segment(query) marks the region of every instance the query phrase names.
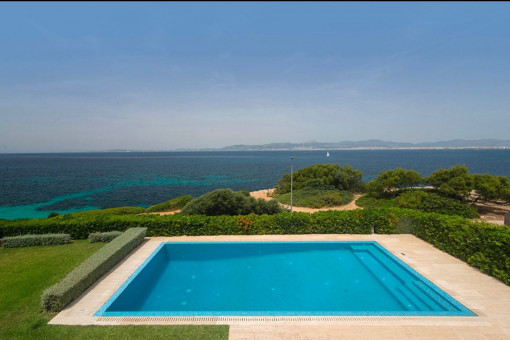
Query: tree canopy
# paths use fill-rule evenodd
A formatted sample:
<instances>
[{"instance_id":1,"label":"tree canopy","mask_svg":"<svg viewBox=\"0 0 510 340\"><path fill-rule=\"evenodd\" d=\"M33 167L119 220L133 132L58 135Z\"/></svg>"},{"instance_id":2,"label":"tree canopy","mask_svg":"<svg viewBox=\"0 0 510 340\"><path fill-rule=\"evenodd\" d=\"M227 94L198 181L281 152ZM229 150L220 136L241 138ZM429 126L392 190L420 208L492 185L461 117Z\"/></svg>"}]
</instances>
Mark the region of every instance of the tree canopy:
<instances>
[{"instance_id":1,"label":"tree canopy","mask_svg":"<svg viewBox=\"0 0 510 340\"><path fill-rule=\"evenodd\" d=\"M422 182L422 178L420 174L414 170L407 170L400 168L396 168L396 169L384 171L378 174L376 179L367 183L366 188L368 193L374 196L379 196L386 192L396 189L400 189L417 185Z\"/></svg>"},{"instance_id":2,"label":"tree canopy","mask_svg":"<svg viewBox=\"0 0 510 340\"><path fill-rule=\"evenodd\" d=\"M187 215L206 215L210 216L229 215L246 215L251 213L260 214L274 214L282 211L276 200L265 201L264 199L256 199L246 195L245 191L235 192L230 189L217 189L201 196L191 201L184 206L181 212Z\"/></svg>"},{"instance_id":3,"label":"tree canopy","mask_svg":"<svg viewBox=\"0 0 510 340\"><path fill-rule=\"evenodd\" d=\"M433 186L443 193L452 196L465 197L473 190L474 176L470 174L466 166L464 165L457 165L447 169L440 168L442 169L437 170L429 177L425 179L425 182Z\"/></svg>"},{"instance_id":4,"label":"tree canopy","mask_svg":"<svg viewBox=\"0 0 510 340\"><path fill-rule=\"evenodd\" d=\"M300 169L293 174L293 188L297 190L304 188L335 189L349 191L363 191L362 175L362 171L353 169L350 165L341 166L337 164L317 164ZM276 191L277 194L282 194L290 192L291 180L291 174L287 173L277 182Z\"/></svg>"}]
</instances>

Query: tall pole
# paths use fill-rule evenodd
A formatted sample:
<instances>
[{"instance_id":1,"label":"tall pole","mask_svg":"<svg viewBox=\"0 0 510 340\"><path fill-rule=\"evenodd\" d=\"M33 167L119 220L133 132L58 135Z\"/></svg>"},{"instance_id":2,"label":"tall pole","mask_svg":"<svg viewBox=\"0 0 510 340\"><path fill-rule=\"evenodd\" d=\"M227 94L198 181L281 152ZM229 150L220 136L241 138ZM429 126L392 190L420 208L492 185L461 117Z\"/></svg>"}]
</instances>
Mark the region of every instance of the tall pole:
<instances>
[{"instance_id":1,"label":"tall pole","mask_svg":"<svg viewBox=\"0 0 510 340\"><path fill-rule=\"evenodd\" d=\"M290 210L292 213L293 205L293 163L294 157L291 157L291 187L290 204L291 207Z\"/></svg>"}]
</instances>

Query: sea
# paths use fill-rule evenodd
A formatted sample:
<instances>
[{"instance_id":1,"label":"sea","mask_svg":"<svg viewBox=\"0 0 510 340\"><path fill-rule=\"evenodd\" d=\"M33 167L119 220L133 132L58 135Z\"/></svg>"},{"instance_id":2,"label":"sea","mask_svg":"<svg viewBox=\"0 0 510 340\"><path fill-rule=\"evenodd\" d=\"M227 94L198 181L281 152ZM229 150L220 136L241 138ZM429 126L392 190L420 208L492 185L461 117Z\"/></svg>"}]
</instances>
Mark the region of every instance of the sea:
<instances>
[{"instance_id":1,"label":"sea","mask_svg":"<svg viewBox=\"0 0 510 340\"><path fill-rule=\"evenodd\" d=\"M0 219L45 218L53 211L60 214L97 209L124 206L146 207L180 196L189 194L196 197L219 188L254 191L274 187L278 179L291 171L291 164L294 171L316 163L327 163L351 166L362 171L364 182L374 179L379 172L399 167L418 171L423 177L440 168L448 168L457 164L466 165L471 173L485 173L510 177L510 149L477 150L471 149L443 150L329 150L329 158L326 151L258 151L236 152L232 151L182 152L111 152L89 153L21 154L0 154Z\"/></svg>"}]
</instances>

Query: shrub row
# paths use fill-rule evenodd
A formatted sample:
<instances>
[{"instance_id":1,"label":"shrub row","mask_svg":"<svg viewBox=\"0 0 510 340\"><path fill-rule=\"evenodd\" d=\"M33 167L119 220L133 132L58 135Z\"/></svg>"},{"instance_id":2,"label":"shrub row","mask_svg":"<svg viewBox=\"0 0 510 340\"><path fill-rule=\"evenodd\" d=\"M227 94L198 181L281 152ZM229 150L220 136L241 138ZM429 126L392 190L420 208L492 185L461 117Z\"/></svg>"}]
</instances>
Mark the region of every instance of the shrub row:
<instances>
[{"instance_id":1,"label":"shrub row","mask_svg":"<svg viewBox=\"0 0 510 340\"><path fill-rule=\"evenodd\" d=\"M115 239L106 245L78 266L58 283L44 291L41 300L42 309L51 312L58 312L79 296L89 287L119 262L136 247L143 242L146 232L146 228L131 228Z\"/></svg>"},{"instance_id":2,"label":"shrub row","mask_svg":"<svg viewBox=\"0 0 510 340\"><path fill-rule=\"evenodd\" d=\"M5 237L0 240L1 245L6 248L26 247L35 246L41 246L54 245L67 244L71 243L71 236L68 234L44 234L40 235L36 234L30 234L26 235Z\"/></svg>"},{"instance_id":3,"label":"shrub row","mask_svg":"<svg viewBox=\"0 0 510 340\"><path fill-rule=\"evenodd\" d=\"M112 231L110 232L99 232L91 233L88 238L89 243L102 242L109 242L116 238L117 237L123 233L120 231Z\"/></svg>"},{"instance_id":4,"label":"shrub row","mask_svg":"<svg viewBox=\"0 0 510 340\"><path fill-rule=\"evenodd\" d=\"M285 212L273 215L217 216L187 215L169 215L165 216L145 215L112 216L101 218L78 218L61 221L53 219L39 219L9 222L0 225L0 233L4 236L12 236L22 234L70 233L74 239L85 238L92 232L100 232L126 229L132 227L147 227L147 236L212 235L274 234L319 234L324 233L369 234L373 230L379 234L411 233L437 247L495 277L510 285L510 228L486 223L474 222L464 218L397 208L379 208L347 211L325 211L312 214Z\"/></svg>"},{"instance_id":5,"label":"shrub row","mask_svg":"<svg viewBox=\"0 0 510 340\"><path fill-rule=\"evenodd\" d=\"M418 214L409 218L412 222L412 229L414 235L430 243L436 247L464 261L473 266L478 267L481 271L499 279L510 286L510 228L503 226L499 226L487 223L473 222L460 217L435 214Z\"/></svg>"},{"instance_id":6,"label":"shrub row","mask_svg":"<svg viewBox=\"0 0 510 340\"><path fill-rule=\"evenodd\" d=\"M411 233L436 247L458 258L479 269L483 272L501 280L510 286L510 228L482 222L476 222L457 216L451 216L434 213L425 213L414 210L393 208L385 209L392 217L390 223L375 226L375 233L383 234Z\"/></svg>"},{"instance_id":7,"label":"shrub row","mask_svg":"<svg viewBox=\"0 0 510 340\"><path fill-rule=\"evenodd\" d=\"M147 227L147 236L214 235L268 234L301 234L312 233L369 234L375 226L386 226L390 221L389 212L372 209L366 210L338 211L317 212L313 214L284 212L273 215L215 216L191 215L184 215L180 214L160 216L151 214L145 215L112 216L102 217L83 217L65 220L47 219L17 220L5 225L0 226L0 234L6 236L13 236L22 234L69 233L75 239L86 239L90 233L97 232L120 231L135 227Z\"/></svg>"}]
</instances>

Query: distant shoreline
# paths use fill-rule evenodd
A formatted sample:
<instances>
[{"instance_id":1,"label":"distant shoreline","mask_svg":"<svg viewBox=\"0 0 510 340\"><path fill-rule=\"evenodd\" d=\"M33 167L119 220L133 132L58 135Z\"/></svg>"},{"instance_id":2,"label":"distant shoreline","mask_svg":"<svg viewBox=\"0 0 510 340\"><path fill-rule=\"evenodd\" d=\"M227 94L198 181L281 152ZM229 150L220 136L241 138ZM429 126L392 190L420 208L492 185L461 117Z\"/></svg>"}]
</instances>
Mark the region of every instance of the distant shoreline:
<instances>
[{"instance_id":1,"label":"distant shoreline","mask_svg":"<svg viewBox=\"0 0 510 340\"><path fill-rule=\"evenodd\" d=\"M264 149L186 149L164 150L127 150L123 151L119 150L93 151L66 151L44 152L0 152L0 155L12 155L45 154L76 154L99 153L116 153L120 154L131 153L153 153L176 152L255 152L288 151L367 151L390 150L442 150L510 150L510 146L494 147L478 147L472 146L474 147L363 147L341 148L317 148L307 147Z\"/></svg>"}]
</instances>

